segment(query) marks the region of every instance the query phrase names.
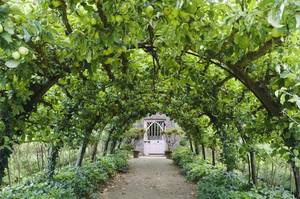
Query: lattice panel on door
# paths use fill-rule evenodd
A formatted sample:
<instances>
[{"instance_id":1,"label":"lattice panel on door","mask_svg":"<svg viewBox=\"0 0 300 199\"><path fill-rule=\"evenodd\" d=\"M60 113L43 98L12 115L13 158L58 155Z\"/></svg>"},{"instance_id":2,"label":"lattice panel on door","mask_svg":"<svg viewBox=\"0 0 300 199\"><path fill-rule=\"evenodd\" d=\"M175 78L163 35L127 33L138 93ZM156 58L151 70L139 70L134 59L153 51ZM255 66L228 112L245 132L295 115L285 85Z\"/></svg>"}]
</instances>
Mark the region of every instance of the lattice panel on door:
<instances>
[{"instance_id":1,"label":"lattice panel on door","mask_svg":"<svg viewBox=\"0 0 300 199\"><path fill-rule=\"evenodd\" d=\"M165 128L165 124L164 121L160 121L158 122L148 122L147 125L148 131L147 129L147 134L148 140L162 140L162 132L163 132Z\"/></svg>"}]
</instances>

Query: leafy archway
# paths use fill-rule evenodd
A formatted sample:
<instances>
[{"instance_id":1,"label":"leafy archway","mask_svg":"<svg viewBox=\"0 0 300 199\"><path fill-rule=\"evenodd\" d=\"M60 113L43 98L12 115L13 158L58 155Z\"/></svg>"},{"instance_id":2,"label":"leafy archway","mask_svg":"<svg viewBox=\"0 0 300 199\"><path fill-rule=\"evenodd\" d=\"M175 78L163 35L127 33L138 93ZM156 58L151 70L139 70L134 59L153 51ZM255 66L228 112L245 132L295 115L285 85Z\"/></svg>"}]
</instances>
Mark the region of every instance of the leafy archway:
<instances>
[{"instance_id":1,"label":"leafy archway","mask_svg":"<svg viewBox=\"0 0 300 199\"><path fill-rule=\"evenodd\" d=\"M6 1L0 3L0 77L0 184L2 182L14 145L34 141L48 143L50 150L48 172L48 178L53 177L58 153L65 145L80 149L77 166L81 166L87 145L91 143L96 144L102 133L108 135L105 145L113 150L134 121L144 116L148 113L165 112L175 119L186 130L192 145L207 145L213 149L217 146L221 147L224 153L224 162L229 170L234 170L241 139L244 153L249 153L250 161L255 163L255 144L262 142L269 143L292 166L296 188L296 197L300 198L299 147L300 136L299 129L299 26L299 2L282 0L274 2L269 0L255 1L210 1L206 0L132 1L111 0L79 1L60 0L36 1L27 0L23 2ZM253 183L256 184L257 178L252 172ZM256 169L252 163L252 171Z\"/></svg>"}]
</instances>

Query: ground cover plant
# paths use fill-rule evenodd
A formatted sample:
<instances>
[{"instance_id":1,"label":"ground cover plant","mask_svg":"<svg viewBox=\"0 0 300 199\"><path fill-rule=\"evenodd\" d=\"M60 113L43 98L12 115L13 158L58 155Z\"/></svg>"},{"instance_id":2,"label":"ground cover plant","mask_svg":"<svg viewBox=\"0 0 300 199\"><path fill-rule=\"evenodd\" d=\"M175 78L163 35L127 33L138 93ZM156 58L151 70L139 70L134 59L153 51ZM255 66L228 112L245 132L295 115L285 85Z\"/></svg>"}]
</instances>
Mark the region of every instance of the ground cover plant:
<instances>
[{"instance_id":1,"label":"ground cover plant","mask_svg":"<svg viewBox=\"0 0 300 199\"><path fill-rule=\"evenodd\" d=\"M118 172L124 172L128 170L128 165L127 161L128 157L128 152L120 151L115 154L104 157L97 157L96 162L89 162L79 168L74 166L68 166L61 169L55 174L51 180L47 180L46 176L42 174L38 174L34 177L24 181L21 185L14 186L9 188L6 188L0 192L0 198L11 199L27 198L48 199L57 199L64 198L68 199L81 198L90 198L97 197L97 193L107 180L111 178Z\"/></svg>"},{"instance_id":2,"label":"ground cover plant","mask_svg":"<svg viewBox=\"0 0 300 199\"><path fill-rule=\"evenodd\" d=\"M266 184L262 184L256 187L249 185L245 176L236 171L225 171L224 166L220 165L214 166L205 160L201 157L195 154L191 153L190 149L186 147L178 147L173 154L173 159L175 164L178 165L186 176L188 180L198 183L197 187L197 198L202 199L225 199L257 199L255 198L267 199L278 198L293 199L294 197L289 191L285 190L281 187L271 187Z\"/></svg>"}]
</instances>

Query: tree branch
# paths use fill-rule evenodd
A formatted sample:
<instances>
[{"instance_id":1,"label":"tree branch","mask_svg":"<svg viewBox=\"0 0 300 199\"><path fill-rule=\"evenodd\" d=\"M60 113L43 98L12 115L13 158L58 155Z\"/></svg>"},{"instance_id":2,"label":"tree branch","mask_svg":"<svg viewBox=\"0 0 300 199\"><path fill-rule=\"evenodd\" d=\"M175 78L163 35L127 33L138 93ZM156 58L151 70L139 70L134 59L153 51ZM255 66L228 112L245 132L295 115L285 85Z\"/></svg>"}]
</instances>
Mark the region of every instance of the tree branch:
<instances>
[{"instance_id":1,"label":"tree branch","mask_svg":"<svg viewBox=\"0 0 300 199\"><path fill-rule=\"evenodd\" d=\"M23 112L17 116L20 117L26 115L32 112L36 106L42 99L42 98L47 91L56 83L57 83L59 79L62 76L58 75L55 75L51 77L43 84L31 84L29 90L33 92L33 94L23 107L24 107L24 112Z\"/></svg>"},{"instance_id":2,"label":"tree branch","mask_svg":"<svg viewBox=\"0 0 300 199\"><path fill-rule=\"evenodd\" d=\"M128 59L125 52L123 52L120 57L121 59L122 67L122 71L123 73L127 73L129 60Z\"/></svg>"},{"instance_id":3,"label":"tree branch","mask_svg":"<svg viewBox=\"0 0 300 199\"><path fill-rule=\"evenodd\" d=\"M195 56L208 62L208 63L212 63L211 64L215 65L224 70L230 74L234 76L234 73L222 63L216 60L204 57L194 52L190 51L187 51L184 53ZM208 69L208 66L207 67Z\"/></svg>"},{"instance_id":4,"label":"tree branch","mask_svg":"<svg viewBox=\"0 0 300 199\"><path fill-rule=\"evenodd\" d=\"M43 99L40 101L40 102L46 106L51 107L49 108L53 109L53 105L49 102Z\"/></svg>"},{"instance_id":5,"label":"tree branch","mask_svg":"<svg viewBox=\"0 0 300 199\"><path fill-rule=\"evenodd\" d=\"M108 76L110 80L114 81L115 79L115 77L111 70L111 69L110 65L106 64L102 64L102 65Z\"/></svg>"},{"instance_id":6,"label":"tree branch","mask_svg":"<svg viewBox=\"0 0 300 199\"><path fill-rule=\"evenodd\" d=\"M69 35L73 32L72 28L68 19L67 12L67 6L65 1L64 0L60 0L61 2L61 4L58 9L59 9L60 14L61 12L62 21L66 29L65 31L66 35Z\"/></svg>"},{"instance_id":7,"label":"tree branch","mask_svg":"<svg viewBox=\"0 0 300 199\"><path fill-rule=\"evenodd\" d=\"M110 26L108 22L107 16L105 14L103 10L103 7L102 0L96 0L97 11L100 18L105 28L109 28Z\"/></svg>"},{"instance_id":8,"label":"tree branch","mask_svg":"<svg viewBox=\"0 0 300 199\"><path fill-rule=\"evenodd\" d=\"M57 83L58 86L62 88L66 95L69 99L72 99L73 97L69 91L68 92L67 88L65 88L63 84Z\"/></svg>"},{"instance_id":9,"label":"tree branch","mask_svg":"<svg viewBox=\"0 0 300 199\"><path fill-rule=\"evenodd\" d=\"M243 58L242 58L234 64L230 63L226 63L226 65L227 65L231 68L232 66L235 67L243 68L248 65L252 62L258 59L268 53L275 45L279 45L283 44L283 42L281 38L274 38L270 40L269 40L262 45L257 51L250 52L243 56Z\"/></svg>"}]
</instances>

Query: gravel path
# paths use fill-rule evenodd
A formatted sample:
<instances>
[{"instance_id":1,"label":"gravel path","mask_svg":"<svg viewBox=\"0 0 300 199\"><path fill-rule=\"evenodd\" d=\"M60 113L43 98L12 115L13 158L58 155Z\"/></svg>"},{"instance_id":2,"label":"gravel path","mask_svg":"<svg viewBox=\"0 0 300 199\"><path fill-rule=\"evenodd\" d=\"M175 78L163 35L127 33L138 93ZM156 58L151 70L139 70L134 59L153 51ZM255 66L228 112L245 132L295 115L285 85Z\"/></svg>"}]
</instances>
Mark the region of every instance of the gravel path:
<instances>
[{"instance_id":1,"label":"gravel path","mask_svg":"<svg viewBox=\"0 0 300 199\"><path fill-rule=\"evenodd\" d=\"M184 177L180 173L179 169L175 166L173 164L171 160L168 160L164 157L141 157L138 159L132 159L129 161L130 169L128 173L117 177L112 185L107 188L104 192L100 194L99 199L194 199L194 185L186 182Z\"/></svg>"}]
</instances>

